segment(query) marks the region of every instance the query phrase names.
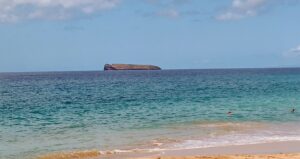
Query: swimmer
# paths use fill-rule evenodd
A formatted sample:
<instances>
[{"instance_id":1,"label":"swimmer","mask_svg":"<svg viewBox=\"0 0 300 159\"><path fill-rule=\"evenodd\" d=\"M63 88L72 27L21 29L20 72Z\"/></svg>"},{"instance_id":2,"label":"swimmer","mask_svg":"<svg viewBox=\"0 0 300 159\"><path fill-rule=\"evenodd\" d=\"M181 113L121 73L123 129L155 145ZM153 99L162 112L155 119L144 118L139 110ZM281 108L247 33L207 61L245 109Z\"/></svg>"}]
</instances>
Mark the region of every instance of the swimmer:
<instances>
[{"instance_id":1,"label":"swimmer","mask_svg":"<svg viewBox=\"0 0 300 159\"><path fill-rule=\"evenodd\" d=\"M296 110L294 107L291 111L291 113L294 113Z\"/></svg>"}]
</instances>

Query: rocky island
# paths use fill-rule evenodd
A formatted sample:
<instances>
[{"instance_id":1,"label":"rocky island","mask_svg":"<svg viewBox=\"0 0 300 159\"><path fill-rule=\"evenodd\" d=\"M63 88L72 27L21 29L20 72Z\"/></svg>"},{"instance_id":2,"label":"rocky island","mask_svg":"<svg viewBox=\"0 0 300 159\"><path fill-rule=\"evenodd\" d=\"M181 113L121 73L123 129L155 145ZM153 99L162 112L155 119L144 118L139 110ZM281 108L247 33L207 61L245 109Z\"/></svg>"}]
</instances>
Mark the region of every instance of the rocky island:
<instances>
[{"instance_id":1,"label":"rocky island","mask_svg":"<svg viewBox=\"0 0 300 159\"><path fill-rule=\"evenodd\" d=\"M127 64L105 64L104 69L105 71L110 70L161 70L161 68L157 66L151 65L143 65Z\"/></svg>"}]
</instances>

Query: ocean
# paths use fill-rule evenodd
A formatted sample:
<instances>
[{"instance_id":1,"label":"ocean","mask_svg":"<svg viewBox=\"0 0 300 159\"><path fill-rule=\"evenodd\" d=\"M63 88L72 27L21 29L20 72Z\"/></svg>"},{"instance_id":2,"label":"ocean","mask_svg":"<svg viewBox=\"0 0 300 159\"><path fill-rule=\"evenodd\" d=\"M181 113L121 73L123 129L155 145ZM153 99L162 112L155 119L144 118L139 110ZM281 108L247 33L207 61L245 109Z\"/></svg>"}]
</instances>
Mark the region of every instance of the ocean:
<instances>
[{"instance_id":1,"label":"ocean","mask_svg":"<svg viewBox=\"0 0 300 159\"><path fill-rule=\"evenodd\" d=\"M183 149L270 142L300 140L300 68L276 68L272 69L216 69L182 70L140 71L101 71L79 72L48 72L26 73L0 73L0 159L13 159L34 158L40 155L57 152L80 150L97 150L102 151L115 150L119 152L132 150L157 151L168 149ZM293 108L296 112L290 112Z\"/></svg>"}]
</instances>

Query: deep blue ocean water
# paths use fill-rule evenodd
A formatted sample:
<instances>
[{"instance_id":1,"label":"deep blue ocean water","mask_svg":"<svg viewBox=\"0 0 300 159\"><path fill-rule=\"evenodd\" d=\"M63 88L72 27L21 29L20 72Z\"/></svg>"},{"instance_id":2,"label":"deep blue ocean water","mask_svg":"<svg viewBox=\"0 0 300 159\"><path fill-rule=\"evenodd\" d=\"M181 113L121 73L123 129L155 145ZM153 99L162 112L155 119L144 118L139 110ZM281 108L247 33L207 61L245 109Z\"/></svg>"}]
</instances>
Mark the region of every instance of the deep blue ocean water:
<instances>
[{"instance_id":1,"label":"deep blue ocean water","mask_svg":"<svg viewBox=\"0 0 300 159\"><path fill-rule=\"evenodd\" d=\"M259 141L271 140L300 139L300 80L300 68L283 68L281 69L223 69L189 70L137 71L122 71L66 72L16 73L0 73L0 158L23 158L56 151L95 149L104 150L119 149L131 147L146 147L150 142L174 143L171 147L198 146L203 145L203 139L209 139L205 145L209 145L210 141L224 141L232 136L245 138L244 134L250 134ZM297 109L295 113L289 112L293 108ZM234 114L226 115L230 111ZM253 141L253 137L248 140Z\"/></svg>"}]
</instances>

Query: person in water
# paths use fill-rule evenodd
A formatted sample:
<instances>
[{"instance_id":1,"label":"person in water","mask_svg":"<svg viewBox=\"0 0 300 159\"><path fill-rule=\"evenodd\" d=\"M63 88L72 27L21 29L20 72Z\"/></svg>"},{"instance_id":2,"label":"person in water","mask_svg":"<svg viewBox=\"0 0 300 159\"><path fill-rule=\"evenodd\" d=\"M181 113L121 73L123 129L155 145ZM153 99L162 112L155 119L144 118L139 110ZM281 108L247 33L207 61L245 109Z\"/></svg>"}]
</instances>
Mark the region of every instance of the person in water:
<instances>
[{"instance_id":1,"label":"person in water","mask_svg":"<svg viewBox=\"0 0 300 159\"><path fill-rule=\"evenodd\" d=\"M291 111L291 113L294 113L296 110L294 107Z\"/></svg>"},{"instance_id":2,"label":"person in water","mask_svg":"<svg viewBox=\"0 0 300 159\"><path fill-rule=\"evenodd\" d=\"M233 114L230 110L228 113L227 111L227 115L229 115L229 116Z\"/></svg>"}]
</instances>

